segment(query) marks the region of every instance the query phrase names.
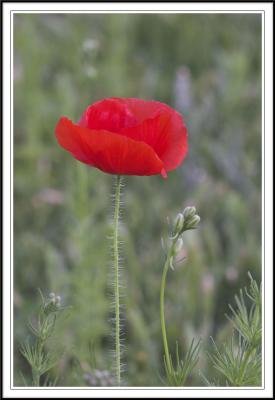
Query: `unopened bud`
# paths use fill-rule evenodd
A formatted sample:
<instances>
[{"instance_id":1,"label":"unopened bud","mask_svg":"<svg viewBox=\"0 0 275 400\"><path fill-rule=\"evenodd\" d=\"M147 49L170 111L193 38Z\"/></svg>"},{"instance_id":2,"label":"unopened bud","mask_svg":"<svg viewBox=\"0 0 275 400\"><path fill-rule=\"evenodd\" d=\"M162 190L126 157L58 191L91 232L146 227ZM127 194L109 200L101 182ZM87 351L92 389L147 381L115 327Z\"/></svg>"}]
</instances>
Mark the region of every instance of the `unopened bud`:
<instances>
[{"instance_id":1,"label":"unopened bud","mask_svg":"<svg viewBox=\"0 0 275 400\"><path fill-rule=\"evenodd\" d=\"M184 223L184 217L182 213L179 213L176 218L176 220L174 230L175 234L180 233L182 230Z\"/></svg>"},{"instance_id":2,"label":"unopened bud","mask_svg":"<svg viewBox=\"0 0 275 400\"><path fill-rule=\"evenodd\" d=\"M174 251L175 255L179 253L182 248L183 244L183 240L180 238L179 238L176 243L174 249Z\"/></svg>"},{"instance_id":3,"label":"unopened bud","mask_svg":"<svg viewBox=\"0 0 275 400\"><path fill-rule=\"evenodd\" d=\"M199 223L200 221L200 217L198 215L194 215L191 219L188 220L185 226L185 229L195 229Z\"/></svg>"},{"instance_id":4,"label":"unopened bud","mask_svg":"<svg viewBox=\"0 0 275 400\"><path fill-rule=\"evenodd\" d=\"M192 218L196 213L196 208L194 207L186 207L183 212L184 219L186 220Z\"/></svg>"},{"instance_id":5,"label":"unopened bud","mask_svg":"<svg viewBox=\"0 0 275 400\"><path fill-rule=\"evenodd\" d=\"M49 315L50 313L57 312L59 309L60 311L61 302L61 298L60 296L55 294L56 293L50 293L49 296L48 300L45 302L44 307L44 311L46 315Z\"/></svg>"}]
</instances>

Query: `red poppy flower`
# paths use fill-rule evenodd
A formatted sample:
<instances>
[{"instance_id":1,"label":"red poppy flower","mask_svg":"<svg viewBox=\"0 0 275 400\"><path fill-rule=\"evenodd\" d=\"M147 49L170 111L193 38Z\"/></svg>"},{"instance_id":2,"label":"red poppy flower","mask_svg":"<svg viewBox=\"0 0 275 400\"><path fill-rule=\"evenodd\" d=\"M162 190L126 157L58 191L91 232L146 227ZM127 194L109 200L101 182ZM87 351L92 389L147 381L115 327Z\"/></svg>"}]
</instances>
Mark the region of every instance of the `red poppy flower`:
<instances>
[{"instance_id":1,"label":"red poppy flower","mask_svg":"<svg viewBox=\"0 0 275 400\"><path fill-rule=\"evenodd\" d=\"M60 145L68 151L78 160L107 173L127 175L153 175L162 173L163 178L167 176L166 172L177 168L182 162L187 152L187 130L180 114L165 104L155 101L148 101L132 98L109 98L90 105L84 112L79 122L75 124L66 117L62 117L57 124L55 132Z\"/></svg>"}]
</instances>

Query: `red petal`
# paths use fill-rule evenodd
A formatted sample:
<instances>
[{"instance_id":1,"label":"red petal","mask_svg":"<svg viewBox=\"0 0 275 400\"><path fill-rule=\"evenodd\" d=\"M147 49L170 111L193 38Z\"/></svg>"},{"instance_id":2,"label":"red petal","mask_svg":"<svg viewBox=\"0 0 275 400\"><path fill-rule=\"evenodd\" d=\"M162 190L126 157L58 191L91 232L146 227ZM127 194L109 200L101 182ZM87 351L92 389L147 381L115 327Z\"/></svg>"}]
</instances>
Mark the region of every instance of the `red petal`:
<instances>
[{"instance_id":1,"label":"red petal","mask_svg":"<svg viewBox=\"0 0 275 400\"><path fill-rule=\"evenodd\" d=\"M100 169L105 172L113 174L138 175L153 175L163 173L164 165L152 148L145 143L136 141L121 135L104 130L92 130L75 125L68 118L62 117L57 125L55 132L60 145L72 154L77 159L85 163Z\"/></svg>"},{"instance_id":2,"label":"red petal","mask_svg":"<svg viewBox=\"0 0 275 400\"><path fill-rule=\"evenodd\" d=\"M149 118L154 118L158 113L162 111L166 111L175 112L174 110L165 104L157 101L148 101L140 99L134 98L126 98L122 99L125 105L133 114L138 120L139 122L143 122L145 120Z\"/></svg>"},{"instance_id":3,"label":"red petal","mask_svg":"<svg viewBox=\"0 0 275 400\"><path fill-rule=\"evenodd\" d=\"M81 138L75 129L71 129L69 125L73 123L65 117L61 117L55 129L55 133L59 143L61 147L72 153L74 157L83 162L92 165L91 160L89 148L85 144L81 139Z\"/></svg>"},{"instance_id":4,"label":"red petal","mask_svg":"<svg viewBox=\"0 0 275 400\"><path fill-rule=\"evenodd\" d=\"M91 129L98 129L107 130L113 132L119 132L119 130L124 128L133 126L138 124L138 120L131 110L127 106L122 99L116 98L110 98L95 103L88 107L83 114L79 123L80 126Z\"/></svg>"},{"instance_id":5,"label":"red petal","mask_svg":"<svg viewBox=\"0 0 275 400\"><path fill-rule=\"evenodd\" d=\"M164 166L167 171L173 170L179 166L183 160L187 152L187 130L180 115L175 111L166 106L168 108L162 110L153 118L147 119L141 124L137 126L123 129L119 133L135 140L141 141L146 143L153 148L159 157L163 161Z\"/></svg>"}]
</instances>

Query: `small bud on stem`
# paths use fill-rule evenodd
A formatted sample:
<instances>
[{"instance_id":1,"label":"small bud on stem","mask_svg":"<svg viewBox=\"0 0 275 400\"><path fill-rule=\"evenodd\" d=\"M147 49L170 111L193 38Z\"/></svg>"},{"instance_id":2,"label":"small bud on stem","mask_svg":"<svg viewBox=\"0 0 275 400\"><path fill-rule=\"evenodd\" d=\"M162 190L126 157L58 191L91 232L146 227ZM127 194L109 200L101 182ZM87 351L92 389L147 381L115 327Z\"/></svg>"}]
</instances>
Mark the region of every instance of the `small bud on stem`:
<instances>
[{"instance_id":1,"label":"small bud on stem","mask_svg":"<svg viewBox=\"0 0 275 400\"><path fill-rule=\"evenodd\" d=\"M183 246L183 242L182 238L179 238L174 246L174 255L177 255L179 253Z\"/></svg>"},{"instance_id":2,"label":"small bud on stem","mask_svg":"<svg viewBox=\"0 0 275 400\"><path fill-rule=\"evenodd\" d=\"M196 208L194 207L186 207L183 212L178 214L176 220L174 228L174 237L179 237L184 231L197 228L197 224L198 225L200 221L200 217L196 214Z\"/></svg>"},{"instance_id":3,"label":"small bud on stem","mask_svg":"<svg viewBox=\"0 0 275 400\"><path fill-rule=\"evenodd\" d=\"M182 213L178 213L178 216L177 214L174 230L174 234L176 235L182 231L184 224L184 217Z\"/></svg>"}]
</instances>

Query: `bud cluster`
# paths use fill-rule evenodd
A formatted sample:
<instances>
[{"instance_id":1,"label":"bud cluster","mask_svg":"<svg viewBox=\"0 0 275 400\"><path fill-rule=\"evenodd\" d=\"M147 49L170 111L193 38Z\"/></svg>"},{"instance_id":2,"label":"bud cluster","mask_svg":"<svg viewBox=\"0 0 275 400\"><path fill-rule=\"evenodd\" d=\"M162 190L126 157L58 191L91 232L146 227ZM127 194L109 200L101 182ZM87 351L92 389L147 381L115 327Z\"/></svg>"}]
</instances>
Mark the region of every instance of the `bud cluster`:
<instances>
[{"instance_id":1,"label":"bud cluster","mask_svg":"<svg viewBox=\"0 0 275 400\"><path fill-rule=\"evenodd\" d=\"M193 229L197 228L198 225L200 221L200 217L196 214L196 208L194 207L186 207L183 212L177 215L174 227L174 234L178 236L182 234L184 231Z\"/></svg>"},{"instance_id":2,"label":"bud cluster","mask_svg":"<svg viewBox=\"0 0 275 400\"><path fill-rule=\"evenodd\" d=\"M61 297L52 292L45 298L39 288L39 292L41 297L41 302L36 322L33 325L30 321L28 327L35 337L34 341L32 343L28 342L24 343L21 348L21 352L29 364L32 370L32 386L42 386L41 381L41 377L56 364L57 358L55 354L50 352L47 347L47 342L54 332L57 319L59 316L60 312L68 307L61 306ZM45 382L50 377L46 376Z\"/></svg>"},{"instance_id":3,"label":"bud cluster","mask_svg":"<svg viewBox=\"0 0 275 400\"><path fill-rule=\"evenodd\" d=\"M48 315L51 313L53 313L59 311L61 308L61 298L60 296L55 294L56 293L50 293L47 299L44 301L43 308L45 314Z\"/></svg>"}]
</instances>

